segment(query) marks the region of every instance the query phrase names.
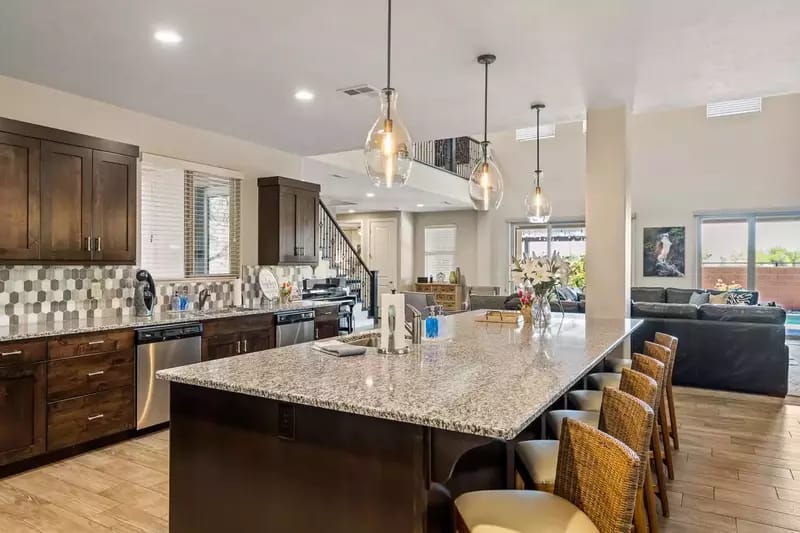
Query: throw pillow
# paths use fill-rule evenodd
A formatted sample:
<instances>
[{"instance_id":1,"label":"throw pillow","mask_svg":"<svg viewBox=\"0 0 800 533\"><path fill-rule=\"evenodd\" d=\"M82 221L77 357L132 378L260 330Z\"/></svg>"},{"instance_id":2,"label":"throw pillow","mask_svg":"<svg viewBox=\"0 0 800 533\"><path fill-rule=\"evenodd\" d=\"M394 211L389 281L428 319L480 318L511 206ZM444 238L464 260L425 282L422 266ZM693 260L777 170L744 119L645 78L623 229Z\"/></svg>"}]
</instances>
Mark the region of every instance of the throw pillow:
<instances>
[{"instance_id":1,"label":"throw pillow","mask_svg":"<svg viewBox=\"0 0 800 533\"><path fill-rule=\"evenodd\" d=\"M750 294L746 292L729 292L726 299L726 303L732 305L749 305L751 298Z\"/></svg>"},{"instance_id":2,"label":"throw pillow","mask_svg":"<svg viewBox=\"0 0 800 533\"><path fill-rule=\"evenodd\" d=\"M695 305L697 306L709 303L709 293L694 292L690 297L689 304Z\"/></svg>"},{"instance_id":3,"label":"throw pillow","mask_svg":"<svg viewBox=\"0 0 800 533\"><path fill-rule=\"evenodd\" d=\"M728 292L724 292L719 294L709 294L709 304L726 304L727 302Z\"/></svg>"}]
</instances>

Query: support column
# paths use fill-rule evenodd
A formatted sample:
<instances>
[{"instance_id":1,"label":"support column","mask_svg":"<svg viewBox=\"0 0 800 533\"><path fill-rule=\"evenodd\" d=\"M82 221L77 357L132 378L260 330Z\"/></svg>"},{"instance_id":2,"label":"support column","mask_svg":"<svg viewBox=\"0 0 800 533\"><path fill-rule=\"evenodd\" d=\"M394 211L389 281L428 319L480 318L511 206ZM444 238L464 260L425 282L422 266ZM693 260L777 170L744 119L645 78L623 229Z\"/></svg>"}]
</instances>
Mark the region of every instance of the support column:
<instances>
[{"instance_id":1,"label":"support column","mask_svg":"<svg viewBox=\"0 0 800 533\"><path fill-rule=\"evenodd\" d=\"M587 240L586 245L586 266L587 318L621 318L629 316L630 309L631 263L631 216L628 165L627 125L629 114L625 107L587 111L585 195Z\"/></svg>"}]
</instances>

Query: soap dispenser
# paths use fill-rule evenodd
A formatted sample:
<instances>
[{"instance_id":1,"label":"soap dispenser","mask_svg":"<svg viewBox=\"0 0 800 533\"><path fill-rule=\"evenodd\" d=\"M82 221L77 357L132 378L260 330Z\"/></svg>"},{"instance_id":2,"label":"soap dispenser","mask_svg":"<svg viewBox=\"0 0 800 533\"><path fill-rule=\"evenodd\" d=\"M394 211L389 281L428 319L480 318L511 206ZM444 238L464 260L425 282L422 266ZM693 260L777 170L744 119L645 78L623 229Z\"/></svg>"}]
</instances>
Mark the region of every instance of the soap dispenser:
<instances>
[{"instance_id":1,"label":"soap dispenser","mask_svg":"<svg viewBox=\"0 0 800 533\"><path fill-rule=\"evenodd\" d=\"M426 337L431 339L438 337L438 320L435 314L435 306L430 306L426 308L428 311L428 315L425 321L425 327Z\"/></svg>"}]
</instances>

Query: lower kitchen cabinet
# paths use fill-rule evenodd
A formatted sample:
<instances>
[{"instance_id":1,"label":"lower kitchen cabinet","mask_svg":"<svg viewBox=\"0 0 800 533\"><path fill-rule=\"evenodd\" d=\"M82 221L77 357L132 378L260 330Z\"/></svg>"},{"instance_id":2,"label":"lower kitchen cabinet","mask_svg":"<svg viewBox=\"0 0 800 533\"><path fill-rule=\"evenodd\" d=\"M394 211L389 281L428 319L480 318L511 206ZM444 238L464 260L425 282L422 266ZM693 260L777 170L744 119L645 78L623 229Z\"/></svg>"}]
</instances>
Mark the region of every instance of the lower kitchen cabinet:
<instances>
[{"instance_id":1,"label":"lower kitchen cabinet","mask_svg":"<svg viewBox=\"0 0 800 533\"><path fill-rule=\"evenodd\" d=\"M79 444L134 428L134 416L135 404L133 386L128 386L56 402L49 403L47 409L47 450L51 451Z\"/></svg>"},{"instance_id":2,"label":"lower kitchen cabinet","mask_svg":"<svg viewBox=\"0 0 800 533\"><path fill-rule=\"evenodd\" d=\"M206 361L275 348L275 327L273 314L262 314L205 321L202 342L202 360Z\"/></svg>"},{"instance_id":3,"label":"lower kitchen cabinet","mask_svg":"<svg viewBox=\"0 0 800 533\"><path fill-rule=\"evenodd\" d=\"M0 344L0 466L39 455L45 451L46 433L46 342L42 341Z\"/></svg>"}]
</instances>

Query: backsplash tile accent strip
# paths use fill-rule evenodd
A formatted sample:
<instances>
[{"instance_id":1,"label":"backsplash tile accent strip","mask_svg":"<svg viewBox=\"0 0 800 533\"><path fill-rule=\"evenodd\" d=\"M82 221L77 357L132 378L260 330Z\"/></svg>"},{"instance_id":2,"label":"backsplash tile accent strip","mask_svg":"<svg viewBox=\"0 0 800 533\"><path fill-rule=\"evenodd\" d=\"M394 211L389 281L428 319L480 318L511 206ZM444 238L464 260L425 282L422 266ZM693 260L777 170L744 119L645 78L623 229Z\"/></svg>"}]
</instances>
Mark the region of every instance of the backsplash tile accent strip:
<instances>
[{"instance_id":1,"label":"backsplash tile accent strip","mask_svg":"<svg viewBox=\"0 0 800 533\"><path fill-rule=\"evenodd\" d=\"M8 266L0 265L0 326L42 322L57 322L92 318L129 316L134 314L133 301L135 283L134 276L138 267L130 266L34 266L22 265ZM157 299L155 313L163 313L169 310L170 300L175 291L182 292L185 286L189 295L190 309L196 309L200 289L209 288L208 308L221 308L233 305L233 281L205 281L156 282Z\"/></svg>"}]
</instances>

